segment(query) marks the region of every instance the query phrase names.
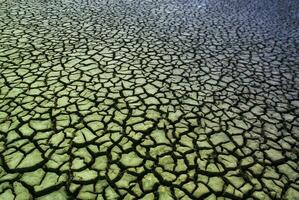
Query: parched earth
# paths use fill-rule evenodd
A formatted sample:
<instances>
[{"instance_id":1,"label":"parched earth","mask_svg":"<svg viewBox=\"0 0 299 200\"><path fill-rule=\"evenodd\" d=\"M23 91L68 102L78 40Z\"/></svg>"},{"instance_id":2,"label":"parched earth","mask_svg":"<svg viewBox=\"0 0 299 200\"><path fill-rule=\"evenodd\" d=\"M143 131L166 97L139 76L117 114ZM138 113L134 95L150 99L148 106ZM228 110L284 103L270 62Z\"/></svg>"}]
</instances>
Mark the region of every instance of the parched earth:
<instances>
[{"instance_id":1,"label":"parched earth","mask_svg":"<svg viewBox=\"0 0 299 200\"><path fill-rule=\"evenodd\" d=\"M162 200L177 199L276 199L299 200L299 0L138 0L0 0L0 200L43 200L158 199Z\"/></svg>"}]
</instances>

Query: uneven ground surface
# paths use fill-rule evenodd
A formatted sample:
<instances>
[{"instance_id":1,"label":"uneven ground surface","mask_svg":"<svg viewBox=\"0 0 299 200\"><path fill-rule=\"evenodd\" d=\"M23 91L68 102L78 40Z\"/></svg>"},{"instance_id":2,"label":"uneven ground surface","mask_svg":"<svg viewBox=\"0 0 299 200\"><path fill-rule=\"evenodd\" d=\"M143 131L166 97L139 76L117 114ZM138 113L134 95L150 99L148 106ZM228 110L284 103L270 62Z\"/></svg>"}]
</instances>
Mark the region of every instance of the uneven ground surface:
<instances>
[{"instance_id":1,"label":"uneven ground surface","mask_svg":"<svg viewBox=\"0 0 299 200\"><path fill-rule=\"evenodd\" d=\"M229 0L88 0L0 0L0 199L4 200L125 199L263 199L283 199L298 200L299 194L299 36L299 1L266 0L262 1L248 0L237 1Z\"/></svg>"}]
</instances>

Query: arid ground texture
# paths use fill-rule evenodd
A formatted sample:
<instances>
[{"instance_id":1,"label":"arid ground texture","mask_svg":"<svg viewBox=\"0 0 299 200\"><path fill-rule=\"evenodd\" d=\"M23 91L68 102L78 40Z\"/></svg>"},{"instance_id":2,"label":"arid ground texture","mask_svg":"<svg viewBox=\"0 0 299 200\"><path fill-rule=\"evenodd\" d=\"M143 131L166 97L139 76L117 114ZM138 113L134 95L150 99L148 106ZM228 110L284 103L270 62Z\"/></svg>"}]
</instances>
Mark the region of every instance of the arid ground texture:
<instances>
[{"instance_id":1,"label":"arid ground texture","mask_svg":"<svg viewBox=\"0 0 299 200\"><path fill-rule=\"evenodd\" d=\"M43 0L0 0L0 200L142 200L199 200L203 199L236 200L299 200L299 0Z\"/></svg>"}]
</instances>

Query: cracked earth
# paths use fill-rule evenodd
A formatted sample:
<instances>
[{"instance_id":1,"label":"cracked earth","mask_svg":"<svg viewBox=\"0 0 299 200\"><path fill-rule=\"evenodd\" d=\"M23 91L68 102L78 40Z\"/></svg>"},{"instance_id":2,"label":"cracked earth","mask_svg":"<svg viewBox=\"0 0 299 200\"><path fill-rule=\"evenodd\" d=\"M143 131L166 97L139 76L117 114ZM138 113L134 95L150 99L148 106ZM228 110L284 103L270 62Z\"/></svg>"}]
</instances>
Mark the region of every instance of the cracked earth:
<instances>
[{"instance_id":1,"label":"cracked earth","mask_svg":"<svg viewBox=\"0 0 299 200\"><path fill-rule=\"evenodd\" d=\"M276 199L299 200L299 18L299 4L297 0L233 1L229 0L54 0L0 0L0 200L45 200L156 199L166 200L175 199Z\"/></svg>"}]
</instances>

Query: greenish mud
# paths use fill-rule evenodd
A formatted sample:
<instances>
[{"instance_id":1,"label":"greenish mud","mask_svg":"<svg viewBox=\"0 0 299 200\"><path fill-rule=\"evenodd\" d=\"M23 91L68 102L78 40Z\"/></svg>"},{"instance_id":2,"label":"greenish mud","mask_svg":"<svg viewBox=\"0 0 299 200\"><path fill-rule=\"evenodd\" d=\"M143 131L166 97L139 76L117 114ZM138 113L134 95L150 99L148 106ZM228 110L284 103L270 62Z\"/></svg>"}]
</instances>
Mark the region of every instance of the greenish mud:
<instances>
[{"instance_id":1,"label":"greenish mud","mask_svg":"<svg viewBox=\"0 0 299 200\"><path fill-rule=\"evenodd\" d=\"M75 1L61 0L0 0L0 200L88 200L141 199L145 200L198 199L253 199L268 200L273 199L298 200L299 194L299 61L298 7L295 0L261 1L171 0L96 0L92 1L82 0Z\"/></svg>"}]
</instances>

